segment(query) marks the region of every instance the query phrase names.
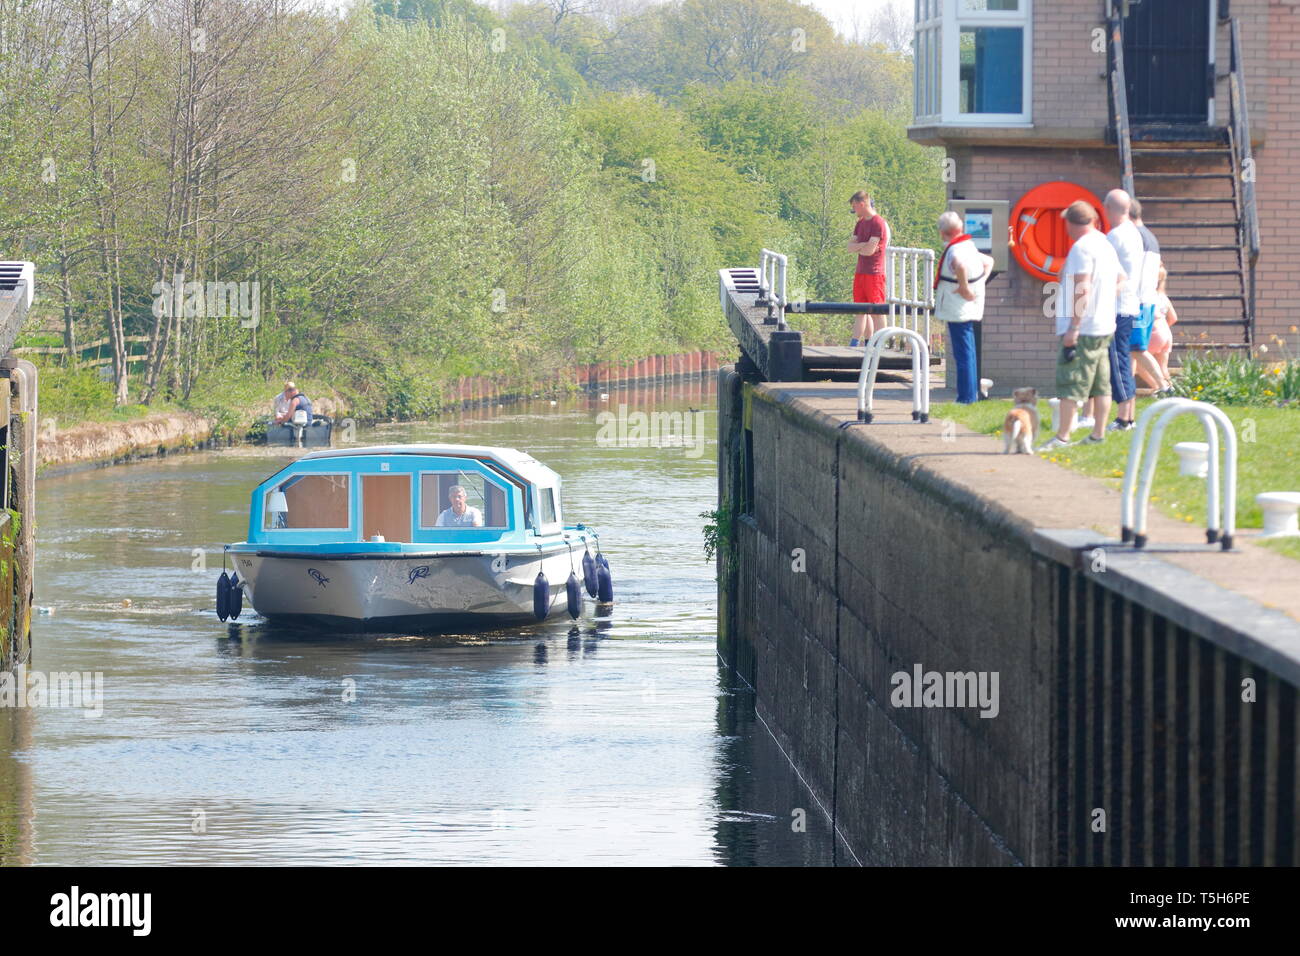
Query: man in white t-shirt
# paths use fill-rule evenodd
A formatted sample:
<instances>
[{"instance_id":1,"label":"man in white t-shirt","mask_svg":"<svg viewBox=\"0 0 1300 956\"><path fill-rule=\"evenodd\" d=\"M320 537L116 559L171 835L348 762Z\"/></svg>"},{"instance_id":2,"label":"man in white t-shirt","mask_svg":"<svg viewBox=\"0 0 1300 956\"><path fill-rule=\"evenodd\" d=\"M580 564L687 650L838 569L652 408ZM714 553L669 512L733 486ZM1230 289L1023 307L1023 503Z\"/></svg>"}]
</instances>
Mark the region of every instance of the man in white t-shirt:
<instances>
[{"instance_id":1,"label":"man in white t-shirt","mask_svg":"<svg viewBox=\"0 0 1300 956\"><path fill-rule=\"evenodd\" d=\"M1060 407L1058 434L1038 450L1049 451L1068 446L1077 407L1094 398L1094 427L1084 443L1101 443L1105 437L1104 429L1110 402L1110 345L1115 333L1119 291L1126 278L1114 248L1095 227L1096 213L1088 203L1079 200L1063 212L1066 231L1074 243L1062 271L1062 286L1056 321L1056 334L1062 338L1057 363L1056 384Z\"/></svg>"},{"instance_id":2,"label":"man in white t-shirt","mask_svg":"<svg viewBox=\"0 0 1300 956\"><path fill-rule=\"evenodd\" d=\"M1133 370L1131 349L1134 327L1140 321L1141 303L1139 295L1145 249L1141 233L1130 217L1131 197L1124 190L1114 189L1104 199L1105 210L1113 226L1107 236L1117 254L1121 270L1132 279L1122 284L1118 303L1116 328L1109 351L1110 359L1111 396L1116 406L1116 419L1109 430L1122 431L1132 429L1135 415L1136 386Z\"/></svg>"},{"instance_id":3,"label":"man in white t-shirt","mask_svg":"<svg viewBox=\"0 0 1300 956\"><path fill-rule=\"evenodd\" d=\"M277 394L273 401L273 411L275 424L283 423L289 419L293 406L293 399L296 393L295 382L287 381L282 392Z\"/></svg>"}]
</instances>

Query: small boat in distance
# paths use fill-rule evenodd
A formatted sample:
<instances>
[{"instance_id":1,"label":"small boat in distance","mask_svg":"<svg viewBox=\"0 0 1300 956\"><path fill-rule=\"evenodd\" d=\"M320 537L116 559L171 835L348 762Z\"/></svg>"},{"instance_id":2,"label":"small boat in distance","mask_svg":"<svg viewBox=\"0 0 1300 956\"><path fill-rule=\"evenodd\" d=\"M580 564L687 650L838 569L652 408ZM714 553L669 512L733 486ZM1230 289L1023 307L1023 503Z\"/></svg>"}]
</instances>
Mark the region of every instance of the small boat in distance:
<instances>
[{"instance_id":1,"label":"small boat in distance","mask_svg":"<svg viewBox=\"0 0 1300 956\"><path fill-rule=\"evenodd\" d=\"M495 626L548 617L557 605L575 618L582 614L584 590L601 605L613 602L609 563L600 551L599 536L585 525L563 525L560 475L518 450L480 446L417 444L328 450L309 453L262 482L251 493L248 540L225 547L235 573L223 572L217 587L217 617L238 619L246 596L257 612L270 620L314 624L354 631L401 631Z\"/></svg>"},{"instance_id":2,"label":"small boat in distance","mask_svg":"<svg viewBox=\"0 0 1300 956\"><path fill-rule=\"evenodd\" d=\"M322 414L309 414L304 410L297 410L291 420L279 423L269 419L266 425L266 444L272 446L295 447L329 447L332 443L332 430L333 422L330 417Z\"/></svg>"}]
</instances>

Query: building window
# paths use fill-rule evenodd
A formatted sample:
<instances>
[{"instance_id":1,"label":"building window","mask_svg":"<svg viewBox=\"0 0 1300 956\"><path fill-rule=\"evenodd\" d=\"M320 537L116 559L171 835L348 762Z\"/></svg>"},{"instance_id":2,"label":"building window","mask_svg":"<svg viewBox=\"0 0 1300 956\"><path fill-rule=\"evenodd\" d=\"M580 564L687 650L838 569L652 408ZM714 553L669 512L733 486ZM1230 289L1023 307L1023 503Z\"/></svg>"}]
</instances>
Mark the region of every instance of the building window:
<instances>
[{"instance_id":1,"label":"building window","mask_svg":"<svg viewBox=\"0 0 1300 956\"><path fill-rule=\"evenodd\" d=\"M914 114L916 119L937 122L941 113L940 55L942 48L942 7L948 0L916 0L915 9L916 26L914 49Z\"/></svg>"},{"instance_id":2,"label":"building window","mask_svg":"<svg viewBox=\"0 0 1300 956\"><path fill-rule=\"evenodd\" d=\"M962 114L1019 114L1023 112L1024 79L1023 66L1023 30L1019 28L995 27L971 27L961 29L959 45L959 109Z\"/></svg>"},{"instance_id":3,"label":"building window","mask_svg":"<svg viewBox=\"0 0 1300 956\"><path fill-rule=\"evenodd\" d=\"M962 125L1021 125L1031 122L1030 88L1032 79L1031 0L916 0L915 81L915 120L919 123Z\"/></svg>"}]
</instances>

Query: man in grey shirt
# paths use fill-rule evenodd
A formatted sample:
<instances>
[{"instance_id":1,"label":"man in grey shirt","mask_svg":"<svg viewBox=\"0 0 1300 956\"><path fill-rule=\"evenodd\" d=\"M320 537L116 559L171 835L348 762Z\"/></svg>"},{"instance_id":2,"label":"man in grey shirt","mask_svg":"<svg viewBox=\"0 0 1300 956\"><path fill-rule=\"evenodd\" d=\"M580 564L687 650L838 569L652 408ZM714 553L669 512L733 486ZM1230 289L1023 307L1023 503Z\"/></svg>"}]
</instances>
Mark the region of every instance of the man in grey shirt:
<instances>
[{"instance_id":1,"label":"man in grey shirt","mask_svg":"<svg viewBox=\"0 0 1300 956\"><path fill-rule=\"evenodd\" d=\"M448 498L451 506L440 513L436 522L436 527L484 527L484 519L480 510L467 504L467 493L463 486L454 485L449 489Z\"/></svg>"}]
</instances>

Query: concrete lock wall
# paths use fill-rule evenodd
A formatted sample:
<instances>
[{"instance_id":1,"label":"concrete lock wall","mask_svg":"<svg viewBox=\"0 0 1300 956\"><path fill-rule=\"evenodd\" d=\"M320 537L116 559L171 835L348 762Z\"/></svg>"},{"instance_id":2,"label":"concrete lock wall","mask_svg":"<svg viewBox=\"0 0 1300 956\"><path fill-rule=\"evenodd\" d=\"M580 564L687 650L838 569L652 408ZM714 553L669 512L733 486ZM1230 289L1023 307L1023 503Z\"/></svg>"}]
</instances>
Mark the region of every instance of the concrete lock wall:
<instances>
[{"instance_id":1,"label":"concrete lock wall","mask_svg":"<svg viewBox=\"0 0 1300 956\"><path fill-rule=\"evenodd\" d=\"M720 563L719 652L756 691L756 709L835 826L847 858L871 865L1294 862L1296 858L1296 660L1269 657L1262 642L1246 659L1241 632L1209 622L1195 606L1196 582L1173 582L1159 593L1116 561L1105 575L1090 575L1065 533L1044 533L1019 520L1012 509L957 487L856 429L841 431L830 417L795 407L786 393L747 384L726 368L719 376L720 509L731 514L732 540ZM896 707L892 674L925 671L997 674L997 716L981 717L979 707ZM1267 706L1238 706L1220 678L1258 675ZM1103 810L1110 824L1097 831L1095 810Z\"/></svg>"},{"instance_id":2,"label":"concrete lock wall","mask_svg":"<svg viewBox=\"0 0 1300 956\"><path fill-rule=\"evenodd\" d=\"M0 601L0 672L29 660L31 652L31 614L34 589L37 407L37 370L31 362L7 356L0 363L0 409L0 455L3 459L4 506L0 513L0 591L4 596Z\"/></svg>"}]
</instances>

